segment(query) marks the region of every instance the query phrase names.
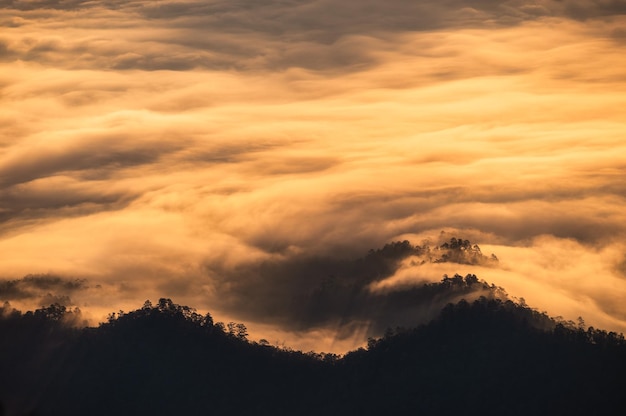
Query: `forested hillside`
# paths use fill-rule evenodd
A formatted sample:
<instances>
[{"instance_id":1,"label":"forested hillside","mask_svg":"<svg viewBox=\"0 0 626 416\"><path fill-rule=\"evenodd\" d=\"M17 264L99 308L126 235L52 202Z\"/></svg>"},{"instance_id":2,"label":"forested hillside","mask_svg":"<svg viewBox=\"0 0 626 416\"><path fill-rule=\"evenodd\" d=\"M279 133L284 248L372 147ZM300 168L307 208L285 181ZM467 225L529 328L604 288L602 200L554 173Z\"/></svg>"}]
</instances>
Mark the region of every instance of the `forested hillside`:
<instances>
[{"instance_id":1,"label":"forested hillside","mask_svg":"<svg viewBox=\"0 0 626 416\"><path fill-rule=\"evenodd\" d=\"M0 398L4 415L93 415L182 414L186 415L279 414L315 415L384 414L496 414L500 415L543 414L591 414L618 415L626 413L626 345L623 335L561 322L512 301L482 297L471 303L463 300L445 307L435 321L410 329L389 329L383 338L371 339L366 347L339 357L333 354L307 353L276 348L265 342L248 342L245 324L213 322L210 314L202 316L193 309L162 298L155 306L146 301L142 308L124 314L110 314L109 321L96 328L76 328L81 312L56 305L23 314L5 305L0 322ZM429 290L444 290L454 284L467 284L467 278L445 278Z\"/></svg>"}]
</instances>

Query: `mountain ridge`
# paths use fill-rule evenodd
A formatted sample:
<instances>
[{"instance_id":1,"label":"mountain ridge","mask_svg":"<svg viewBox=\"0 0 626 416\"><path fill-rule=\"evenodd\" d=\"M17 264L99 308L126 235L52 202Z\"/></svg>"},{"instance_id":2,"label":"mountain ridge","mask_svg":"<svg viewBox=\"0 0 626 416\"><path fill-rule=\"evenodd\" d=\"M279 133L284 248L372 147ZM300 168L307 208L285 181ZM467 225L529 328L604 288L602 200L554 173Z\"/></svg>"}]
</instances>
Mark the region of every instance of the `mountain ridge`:
<instances>
[{"instance_id":1,"label":"mountain ridge","mask_svg":"<svg viewBox=\"0 0 626 416\"><path fill-rule=\"evenodd\" d=\"M376 414L383 412L390 414L524 414L620 414L626 407L622 393L626 382L626 344L623 335L556 320L517 302L482 296L472 302L449 303L432 322L413 328L389 330L382 338L370 338L367 346L342 356L275 348L266 342L248 342L245 324L215 324L210 314L200 315L193 309L162 298L153 306L149 301L135 311L110 316L108 321L96 328L76 328L71 326L80 313L57 304L24 314L4 307L0 321L1 351L0 400L5 415L154 414L182 413L194 415L213 414ZM476 277L446 278L439 285L472 283Z\"/></svg>"}]
</instances>

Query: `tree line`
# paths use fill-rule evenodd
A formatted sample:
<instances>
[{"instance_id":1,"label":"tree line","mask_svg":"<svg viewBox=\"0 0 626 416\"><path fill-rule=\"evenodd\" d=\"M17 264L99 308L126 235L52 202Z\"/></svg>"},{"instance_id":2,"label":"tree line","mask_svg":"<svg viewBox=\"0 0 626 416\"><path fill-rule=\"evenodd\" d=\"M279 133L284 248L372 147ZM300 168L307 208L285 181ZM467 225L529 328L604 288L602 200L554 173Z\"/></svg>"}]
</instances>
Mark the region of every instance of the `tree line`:
<instances>
[{"instance_id":1,"label":"tree line","mask_svg":"<svg viewBox=\"0 0 626 416\"><path fill-rule=\"evenodd\" d=\"M626 344L623 335L556 320L525 305L508 300L482 297L470 302L465 300L446 306L432 322L414 327L391 328L381 337L369 339L367 346L340 357L333 354L294 351L248 340L245 324L214 322L210 314L198 314L195 309L162 298L155 304L148 302L135 311L110 314L108 321L95 328L80 328L73 325L80 316L80 311L55 305L22 314L5 303L0 321L0 415L94 415L179 414L194 415L271 414L328 415L361 414L497 414L502 415L541 414L626 414ZM473 276L444 278L447 285L481 284Z\"/></svg>"}]
</instances>

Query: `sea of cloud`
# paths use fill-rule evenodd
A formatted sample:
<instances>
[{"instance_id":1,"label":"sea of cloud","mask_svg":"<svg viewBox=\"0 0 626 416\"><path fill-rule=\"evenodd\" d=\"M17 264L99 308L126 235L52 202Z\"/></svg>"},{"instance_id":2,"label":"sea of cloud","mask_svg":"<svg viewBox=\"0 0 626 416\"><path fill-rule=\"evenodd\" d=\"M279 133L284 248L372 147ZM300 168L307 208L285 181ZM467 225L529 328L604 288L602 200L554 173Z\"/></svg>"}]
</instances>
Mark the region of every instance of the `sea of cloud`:
<instances>
[{"instance_id":1,"label":"sea of cloud","mask_svg":"<svg viewBox=\"0 0 626 416\"><path fill-rule=\"evenodd\" d=\"M139 307L146 298L167 297L212 313L220 320L246 320L254 337L266 334L297 346L342 350L362 342L365 323L349 332L345 315L333 323L294 319L293 300L316 289L325 278L345 272L346 264L391 241L409 239L413 244L440 239L440 230L470 240L501 259L499 268L451 264L412 268L404 264L385 286L440 280L443 273L474 273L540 309L572 320L582 315L588 324L626 331L626 210L626 116L624 8L619 1L468 2L362 1L6 1L0 9L0 276L8 283L28 275L61 277L59 287L10 283L0 298L27 309L56 298L72 301L96 322L113 310ZM86 281L68 292L67 281Z\"/></svg>"}]
</instances>

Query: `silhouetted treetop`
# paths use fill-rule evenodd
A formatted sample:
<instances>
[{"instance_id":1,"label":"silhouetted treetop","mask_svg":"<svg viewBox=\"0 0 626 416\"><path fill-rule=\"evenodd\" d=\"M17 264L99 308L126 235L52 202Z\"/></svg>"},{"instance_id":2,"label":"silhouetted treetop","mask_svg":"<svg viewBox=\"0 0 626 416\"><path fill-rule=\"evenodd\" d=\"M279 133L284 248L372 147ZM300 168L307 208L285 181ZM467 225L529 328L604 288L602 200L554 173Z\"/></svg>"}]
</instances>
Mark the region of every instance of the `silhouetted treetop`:
<instances>
[{"instance_id":1,"label":"silhouetted treetop","mask_svg":"<svg viewBox=\"0 0 626 416\"><path fill-rule=\"evenodd\" d=\"M453 237L447 242L435 248L435 256L434 263L439 263L450 262L462 264L468 264L490 266L497 264L498 260L494 253L489 256L484 256L478 244L473 244L468 240L458 239Z\"/></svg>"},{"instance_id":2,"label":"silhouetted treetop","mask_svg":"<svg viewBox=\"0 0 626 416\"><path fill-rule=\"evenodd\" d=\"M99 327L79 330L62 323L67 315L75 312L58 304L23 314L4 304L0 323L0 399L7 415L105 415L168 414L205 415L250 414L285 415L396 414L543 415L624 414L626 403L622 392L626 381L626 342L621 334L566 324L512 300L483 295L472 301L464 300L448 304L430 323L387 331L383 337L369 339L368 346L341 357L334 354L306 353L272 347L266 339L256 343L246 342L247 329L242 323L214 324L210 314L203 316L164 297L154 304L147 300L140 309L117 314ZM461 292L475 287L492 286L470 275L455 275L424 286L431 295L453 288Z\"/></svg>"}]
</instances>

